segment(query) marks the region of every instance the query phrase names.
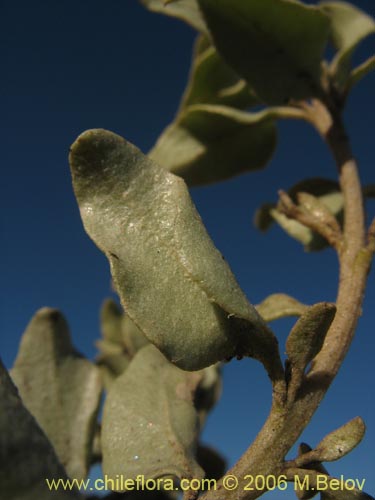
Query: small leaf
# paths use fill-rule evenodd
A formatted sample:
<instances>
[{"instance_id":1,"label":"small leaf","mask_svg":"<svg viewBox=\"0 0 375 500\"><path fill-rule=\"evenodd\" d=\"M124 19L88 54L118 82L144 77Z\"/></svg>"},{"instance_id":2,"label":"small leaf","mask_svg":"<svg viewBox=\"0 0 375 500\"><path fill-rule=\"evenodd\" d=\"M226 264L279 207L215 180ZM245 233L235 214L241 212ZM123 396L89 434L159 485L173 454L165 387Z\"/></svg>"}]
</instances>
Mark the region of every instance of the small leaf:
<instances>
[{"instance_id":1,"label":"small leaf","mask_svg":"<svg viewBox=\"0 0 375 500\"><path fill-rule=\"evenodd\" d=\"M91 130L81 135L72 147L70 158L74 187L86 231L106 254L110 262L112 275L127 314L149 339L174 363L185 370L198 370L230 356L249 354L272 367L279 358L277 340L243 294L229 268L207 234L192 202L184 182L156 164L119 136L105 130Z\"/></svg>"},{"instance_id":2,"label":"small leaf","mask_svg":"<svg viewBox=\"0 0 375 500\"><path fill-rule=\"evenodd\" d=\"M204 474L194 458L198 431L198 420L192 401L193 393L200 378L201 374L182 371L168 362L155 346L150 345L145 347L138 352L127 371L114 382L104 406L102 432L103 470L108 477L122 476L135 479L138 474L142 474L146 479L167 476L194 478L202 478Z\"/></svg>"},{"instance_id":3,"label":"small leaf","mask_svg":"<svg viewBox=\"0 0 375 500\"><path fill-rule=\"evenodd\" d=\"M319 352L323 345L326 334L334 318L336 311L336 307L334 303L321 302L310 307L302 315L296 323L289 335L286 344L286 353L293 369L294 368L300 371L304 371L306 367Z\"/></svg>"},{"instance_id":4,"label":"small leaf","mask_svg":"<svg viewBox=\"0 0 375 500\"><path fill-rule=\"evenodd\" d=\"M163 0L140 0L145 7L152 11L170 16L175 17L184 21L200 32L205 33L207 30L203 17L200 12L197 0L177 0L166 2Z\"/></svg>"},{"instance_id":5,"label":"small leaf","mask_svg":"<svg viewBox=\"0 0 375 500\"><path fill-rule=\"evenodd\" d=\"M348 90L349 90L368 74L375 69L375 56L372 56L367 60L363 63L354 69L352 71L350 74L347 85Z\"/></svg>"},{"instance_id":6,"label":"small leaf","mask_svg":"<svg viewBox=\"0 0 375 500\"><path fill-rule=\"evenodd\" d=\"M318 494L318 490L313 488L300 488L298 483L295 483L295 492L297 497L301 500L308 500L312 498ZM313 462L304 466L304 469L314 470L323 474L328 474L328 472L324 466L319 462ZM305 443L300 443L298 450L298 458L312 451L311 447Z\"/></svg>"},{"instance_id":7,"label":"small leaf","mask_svg":"<svg viewBox=\"0 0 375 500\"><path fill-rule=\"evenodd\" d=\"M301 99L321 95L320 81L321 63L329 32L329 19L319 8L308 6L296 1L288 0L254 0L250 1L236 0L198 0L217 50L234 70L246 80L264 102L270 104L284 104L291 99Z\"/></svg>"},{"instance_id":8,"label":"small leaf","mask_svg":"<svg viewBox=\"0 0 375 500\"><path fill-rule=\"evenodd\" d=\"M258 312L263 318L267 322L273 321L284 317L293 316L301 316L305 312L308 307L292 297L281 293L277 293L269 296L256 306L255 306Z\"/></svg>"},{"instance_id":9,"label":"small leaf","mask_svg":"<svg viewBox=\"0 0 375 500\"><path fill-rule=\"evenodd\" d=\"M339 88L344 88L349 77L351 66L351 58L354 51L362 40L371 34L375 33L375 23L373 19L361 10L347 2L334 2L328 1L321 4L322 9L329 17L331 25L331 35L333 43L338 51L330 66L330 72L334 78Z\"/></svg>"},{"instance_id":10,"label":"small leaf","mask_svg":"<svg viewBox=\"0 0 375 500\"><path fill-rule=\"evenodd\" d=\"M267 112L249 113L225 106L215 105L195 105L189 107L177 120L164 131L149 154L151 158L165 168L182 177L190 185L203 184L223 180L242 173L263 168L272 157L276 144L276 131L275 122L272 114Z\"/></svg>"},{"instance_id":11,"label":"small leaf","mask_svg":"<svg viewBox=\"0 0 375 500\"><path fill-rule=\"evenodd\" d=\"M360 417L356 417L338 429L337 429L326 436L317 446L314 451L320 461L334 461L340 459L354 449L361 441L365 433L366 428L364 422Z\"/></svg>"},{"instance_id":12,"label":"small leaf","mask_svg":"<svg viewBox=\"0 0 375 500\"><path fill-rule=\"evenodd\" d=\"M23 405L16 389L0 359L0 474L1 498L5 500L77 500L81 498L78 492L60 489L55 491L50 491L46 483L46 479L51 480L67 479L66 473L59 461L51 444L33 417Z\"/></svg>"},{"instance_id":13,"label":"small leaf","mask_svg":"<svg viewBox=\"0 0 375 500\"><path fill-rule=\"evenodd\" d=\"M180 107L180 113L186 108L191 105L202 104L217 104L235 107L241 109L259 104L259 101L251 89L223 60L212 45L207 41L206 37L199 36L195 44L191 66L189 81L185 90Z\"/></svg>"},{"instance_id":14,"label":"small leaf","mask_svg":"<svg viewBox=\"0 0 375 500\"><path fill-rule=\"evenodd\" d=\"M72 345L67 325L61 313L55 309L43 308L36 313L29 324L22 338L18 354L11 375L18 388L24 404L36 419L54 446L60 460L65 467L70 477L80 479L86 476L91 458L90 456L96 416L100 400L101 388L99 373L95 366L76 352Z\"/></svg>"},{"instance_id":15,"label":"small leaf","mask_svg":"<svg viewBox=\"0 0 375 500\"><path fill-rule=\"evenodd\" d=\"M320 178L311 178L299 182L288 191L289 195L295 203L302 202L300 208L308 211L324 221L331 220L332 215L337 221L338 228L341 225L343 217L343 197L337 182L328 179ZM310 229L294 219L290 219L279 210L276 204L266 203L258 209L255 218L255 223L258 228L264 231L268 229L271 225L271 221L276 221L285 232L304 245L306 251L317 251L326 248L328 244L325 238Z\"/></svg>"}]
</instances>

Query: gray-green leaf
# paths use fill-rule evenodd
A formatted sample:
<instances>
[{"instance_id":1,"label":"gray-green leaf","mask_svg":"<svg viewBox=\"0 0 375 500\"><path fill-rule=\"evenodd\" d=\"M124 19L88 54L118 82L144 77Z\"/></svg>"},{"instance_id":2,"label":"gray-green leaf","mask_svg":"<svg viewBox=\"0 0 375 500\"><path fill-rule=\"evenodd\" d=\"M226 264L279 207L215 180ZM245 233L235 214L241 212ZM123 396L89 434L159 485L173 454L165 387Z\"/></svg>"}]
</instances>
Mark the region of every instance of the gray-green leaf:
<instances>
[{"instance_id":1,"label":"gray-green leaf","mask_svg":"<svg viewBox=\"0 0 375 500\"><path fill-rule=\"evenodd\" d=\"M180 105L180 114L187 106L199 104L218 104L242 109L259 104L259 100L251 89L224 61L213 47L204 36L198 36L194 47L189 80Z\"/></svg>"},{"instance_id":2,"label":"gray-green leaf","mask_svg":"<svg viewBox=\"0 0 375 500\"><path fill-rule=\"evenodd\" d=\"M301 372L305 370L306 367L319 352L323 345L326 334L335 316L336 311L336 307L334 303L321 302L309 307L301 316L294 326L289 335L286 344L286 353L293 369L294 368Z\"/></svg>"},{"instance_id":3,"label":"gray-green leaf","mask_svg":"<svg viewBox=\"0 0 375 500\"><path fill-rule=\"evenodd\" d=\"M72 146L70 158L74 187L86 231L109 258L114 281L127 314L148 338L173 362L185 370L198 370L230 356L248 354L263 361L278 360L278 349L275 337L242 292L229 268L207 234L183 181L156 164L119 136L105 130L92 130L82 134Z\"/></svg>"},{"instance_id":4,"label":"gray-green leaf","mask_svg":"<svg viewBox=\"0 0 375 500\"><path fill-rule=\"evenodd\" d=\"M207 31L207 28L198 6L197 0L175 0L171 1L159 0L140 0L143 5L150 10L159 13L178 18L189 24L197 30L203 33Z\"/></svg>"},{"instance_id":5,"label":"gray-green leaf","mask_svg":"<svg viewBox=\"0 0 375 500\"><path fill-rule=\"evenodd\" d=\"M24 404L33 415L54 446L60 460L70 477L80 479L86 476L90 462L93 435L101 392L100 374L95 366L76 352L72 345L67 325L61 313L55 309L43 308L36 313L29 324L22 338L18 354L11 375L18 388Z\"/></svg>"},{"instance_id":6,"label":"gray-green leaf","mask_svg":"<svg viewBox=\"0 0 375 500\"><path fill-rule=\"evenodd\" d=\"M0 480L1 498L5 500L72 500L81 498L77 491L65 491L61 488L56 491L50 491L46 483L46 479L50 480L67 479L66 473L59 461L51 444L33 417L23 405L16 389L0 359ZM47 378L44 383L49 383Z\"/></svg>"},{"instance_id":7,"label":"gray-green leaf","mask_svg":"<svg viewBox=\"0 0 375 500\"><path fill-rule=\"evenodd\" d=\"M351 65L351 58L354 51L362 40L371 34L375 33L375 23L374 19L353 5L347 2L335 2L328 1L321 4L321 8L329 17L331 25L331 37L334 45L338 51L333 60L330 66L330 72L339 88L344 88L347 82L350 73Z\"/></svg>"},{"instance_id":8,"label":"gray-green leaf","mask_svg":"<svg viewBox=\"0 0 375 500\"><path fill-rule=\"evenodd\" d=\"M285 317L294 316L299 316L305 312L308 307L292 297L288 295L280 293L276 293L269 296L256 306L258 313L262 316L264 320L268 322Z\"/></svg>"},{"instance_id":9,"label":"gray-green leaf","mask_svg":"<svg viewBox=\"0 0 375 500\"><path fill-rule=\"evenodd\" d=\"M146 479L167 476L194 478L201 478L204 474L195 459L198 431L198 419L193 404L193 393L201 377L199 373L186 372L171 364L154 346L150 345L140 350L131 363L127 371L114 382L104 406L102 432L103 470L108 477L122 476L135 479L138 474L142 474Z\"/></svg>"},{"instance_id":10,"label":"gray-green leaf","mask_svg":"<svg viewBox=\"0 0 375 500\"><path fill-rule=\"evenodd\" d=\"M249 1L237 0L198 0L215 45L222 56L233 69L246 80L264 102L270 104L284 104L291 99L300 99L321 95L320 79L321 71L321 62L329 34L329 19L319 8L308 6L293 0L253 0Z\"/></svg>"},{"instance_id":11,"label":"gray-green leaf","mask_svg":"<svg viewBox=\"0 0 375 500\"><path fill-rule=\"evenodd\" d=\"M315 454L320 461L334 461L339 459L347 454L355 448L361 441L365 433L366 428L364 422L360 417L356 417L341 427L332 432L323 438L314 451Z\"/></svg>"},{"instance_id":12,"label":"gray-green leaf","mask_svg":"<svg viewBox=\"0 0 375 500\"><path fill-rule=\"evenodd\" d=\"M268 112L249 113L225 106L219 105L194 105L188 107L162 134L149 154L151 158L167 169L180 176L190 185L203 184L226 179L244 172L263 168L272 157L276 144L276 129L274 115Z\"/></svg>"}]
</instances>

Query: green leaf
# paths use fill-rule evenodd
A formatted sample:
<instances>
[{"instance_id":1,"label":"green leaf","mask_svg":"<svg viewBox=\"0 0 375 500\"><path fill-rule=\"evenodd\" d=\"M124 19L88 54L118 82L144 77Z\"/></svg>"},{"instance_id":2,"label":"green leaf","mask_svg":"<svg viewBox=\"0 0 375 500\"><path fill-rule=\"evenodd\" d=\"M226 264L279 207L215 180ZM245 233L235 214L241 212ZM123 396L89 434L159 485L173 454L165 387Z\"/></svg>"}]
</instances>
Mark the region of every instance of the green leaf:
<instances>
[{"instance_id":1,"label":"green leaf","mask_svg":"<svg viewBox=\"0 0 375 500\"><path fill-rule=\"evenodd\" d=\"M336 307L334 303L321 302L309 307L301 316L294 326L289 335L286 344L286 353L293 369L303 372L307 366L319 352L323 345L325 337L332 322L335 316L336 311Z\"/></svg>"},{"instance_id":2,"label":"green leaf","mask_svg":"<svg viewBox=\"0 0 375 500\"><path fill-rule=\"evenodd\" d=\"M205 104L218 104L235 107L241 109L259 104L259 101L249 86L224 62L215 49L204 36L198 36L194 47L189 80L180 105L180 114L188 105Z\"/></svg>"},{"instance_id":3,"label":"green leaf","mask_svg":"<svg viewBox=\"0 0 375 500\"><path fill-rule=\"evenodd\" d=\"M338 51L333 60L330 66L330 72L335 80L339 88L344 88L349 77L351 66L351 58L354 51L362 40L371 34L375 33L375 24L374 19L356 7L346 2L334 2L328 1L321 4L322 9L329 17L331 25L331 36L334 46Z\"/></svg>"},{"instance_id":4,"label":"green leaf","mask_svg":"<svg viewBox=\"0 0 375 500\"><path fill-rule=\"evenodd\" d=\"M217 105L196 105L188 107L162 134L148 156L165 168L182 177L190 185L203 184L226 179L251 170L256 170L264 167L272 156L276 145L276 129L273 114L266 112L249 113L225 106Z\"/></svg>"},{"instance_id":5,"label":"green leaf","mask_svg":"<svg viewBox=\"0 0 375 500\"><path fill-rule=\"evenodd\" d=\"M33 417L23 405L16 389L0 359L0 474L1 498L5 500L71 500L81 498L78 492L60 489L56 491L50 491L46 483L46 479L50 480L67 479L66 473L59 461L49 441ZM48 384L48 378L44 381Z\"/></svg>"},{"instance_id":6,"label":"green leaf","mask_svg":"<svg viewBox=\"0 0 375 500\"><path fill-rule=\"evenodd\" d=\"M349 90L368 74L375 69L375 56L372 56L366 61L354 69L350 74L347 85L348 90Z\"/></svg>"},{"instance_id":7,"label":"green leaf","mask_svg":"<svg viewBox=\"0 0 375 500\"><path fill-rule=\"evenodd\" d=\"M33 415L54 446L60 460L70 477L80 479L86 476L90 463L93 434L101 393L101 385L98 371L95 366L76 352L72 345L67 325L61 313L55 309L43 308L36 313L29 324L22 338L18 354L11 375L18 388L24 404Z\"/></svg>"},{"instance_id":8,"label":"green leaf","mask_svg":"<svg viewBox=\"0 0 375 500\"><path fill-rule=\"evenodd\" d=\"M277 340L243 294L229 268L207 234L192 202L185 184L182 180L160 167L119 136L105 130L92 130L82 134L72 146L70 158L74 187L86 231L108 257L114 282L128 315L147 337L153 343L173 362L183 369L198 370L230 356L249 354L275 366L274 360L279 359Z\"/></svg>"},{"instance_id":9,"label":"green leaf","mask_svg":"<svg viewBox=\"0 0 375 500\"><path fill-rule=\"evenodd\" d=\"M288 192L289 195L295 203L299 204L300 208L311 213L316 217L326 219L333 216L339 225L342 223L343 215L343 197L339 187L338 183L328 179L319 178L305 179L292 187ZM255 224L261 230L265 231L270 227L273 221L277 222L283 230L298 241L302 243L307 251L317 251L323 249L329 245L326 239L294 219L290 219L279 210L276 204L266 203L257 210L255 217Z\"/></svg>"},{"instance_id":10,"label":"green leaf","mask_svg":"<svg viewBox=\"0 0 375 500\"><path fill-rule=\"evenodd\" d=\"M104 406L102 432L103 470L108 477L116 477L120 475L134 480L139 473L147 479L169 476L180 478L201 478L205 475L195 459L198 430L198 419L193 404L193 393L201 377L199 373L186 372L169 363L155 347L151 345L145 347L138 352L127 371L114 382Z\"/></svg>"},{"instance_id":11,"label":"green leaf","mask_svg":"<svg viewBox=\"0 0 375 500\"><path fill-rule=\"evenodd\" d=\"M308 307L292 297L281 293L277 293L269 296L256 306L257 311L263 318L267 322L273 321L284 317L295 316L299 316L305 312Z\"/></svg>"},{"instance_id":12,"label":"green leaf","mask_svg":"<svg viewBox=\"0 0 375 500\"><path fill-rule=\"evenodd\" d=\"M308 6L293 0L253 0L249 1L237 0L198 0L217 50L234 70L246 80L264 102L270 104L284 104L291 99L302 99L320 95L322 91L320 82L321 70L321 62L329 34L329 19L319 8Z\"/></svg>"},{"instance_id":13,"label":"green leaf","mask_svg":"<svg viewBox=\"0 0 375 500\"><path fill-rule=\"evenodd\" d=\"M354 449L361 441L365 433L366 428L364 422L360 417L356 417L338 429L337 429L326 436L317 446L314 451L320 462L321 461L334 461L340 459Z\"/></svg>"},{"instance_id":14,"label":"green leaf","mask_svg":"<svg viewBox=\"0 0 375 500\"><path fill-rule=\"evenodd\" d=\"M313 488L304 487L303 483L299 483L295 482L295 492L297 497L301 500L309 500L318 494L318 490ZM322 474L328 475L328 472L324 466L319 462L314 462L310 464L304 465L304 469L314 470ZM313 450L309 445L305 443L300 443L298 450L298 457L300 457L307 453Z\"/></svg>"},{"instance_id":15,"label":"green leaf","mask_svg":"<svg viewBox=\"0 0 375 500\"><path fill-rule=\"evenodd\" d=\"M175 0L171 1L159 0L140 0L143 5L150 10L155 12L160 13L183 20L197 30L203 33L207 32L207 28L198 6L197 0Z\"/></svg>"}]
</instances>

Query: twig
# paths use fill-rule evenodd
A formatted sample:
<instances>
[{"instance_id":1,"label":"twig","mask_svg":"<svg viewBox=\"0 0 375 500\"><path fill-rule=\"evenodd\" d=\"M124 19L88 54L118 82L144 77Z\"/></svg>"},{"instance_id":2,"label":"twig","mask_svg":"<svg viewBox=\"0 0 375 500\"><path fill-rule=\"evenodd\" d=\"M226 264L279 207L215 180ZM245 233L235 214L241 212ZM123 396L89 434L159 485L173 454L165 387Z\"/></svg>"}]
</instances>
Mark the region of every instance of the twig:
<instances>
[{"instance_id":1,"label":"twig","mask_svg":"<svg viewBox=\"0 0 375 500\"><path fill-rule=\"evenodd\" d=\"M316 232L325 238L333 248L339 249L342 241L340 228L331 223L331 224L327 221L323 221L312 214L303 210L297 205L293 201L287 193L281 190L278 193L280 199L278 209L288 217L297 221Z\"/></svg>"}]
</instances>

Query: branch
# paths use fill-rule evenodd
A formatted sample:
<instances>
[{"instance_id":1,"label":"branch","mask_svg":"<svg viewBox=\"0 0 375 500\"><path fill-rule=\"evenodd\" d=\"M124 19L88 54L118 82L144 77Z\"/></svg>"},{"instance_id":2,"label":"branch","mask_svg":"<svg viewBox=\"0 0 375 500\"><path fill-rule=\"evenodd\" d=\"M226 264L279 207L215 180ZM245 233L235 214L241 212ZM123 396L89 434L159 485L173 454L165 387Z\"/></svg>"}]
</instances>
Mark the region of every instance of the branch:
<instances>
[{"instance_id":1,"label":"branch","mask_svg":"<svg viewBox=\"0 0 375 500\"><path fill-rule=\"evenodd\" d=\"M335 218L327 218L329 217L320 218L313 214L305 211L295 204L288 194L280 189L279 194L280 201L279 202L278 209L288 217L295 220L324 237L332 247L339 250L342 240L341 230Z\"/></svg>"},{"instance_id":2,"label":"branch","mask_svg":"<svg viewBox=\"0 0 375 500\"><path fill-rule=\"evenodd\" d=\"M306 377L296 399L288 408L277 405L274 399L269 416L254 442L235 465L228 473L236 476L239 482L237 490L226 492L223 483L219 481L217 490L205 493L202 498L206 500L217 500L222 498L224 492L226 500L252 500L262 495L264 491L245 491L246 475L280 475L285 465L284 458L308 423L319 405L340 367L352 340L361 310L366 281L371 261L368 249L365 245L365 231L362 192L356 164L338 111L327 107L319 101L313 101L305 110L309 115L309 121L314 125L330 148L338 169L340 186L343 194L345 219L341 244L337 245L340 267L339 285L336 304L337 313L327 334L323 348L315 359L311 370ZM315 222L309 217L304 216L284 197L288 207L297 218L316 230ZM375 223L372 223L371 238L373 238ZM327 236L336 244L335 239L327 232Z\"/></svg>"}]
</instances>

